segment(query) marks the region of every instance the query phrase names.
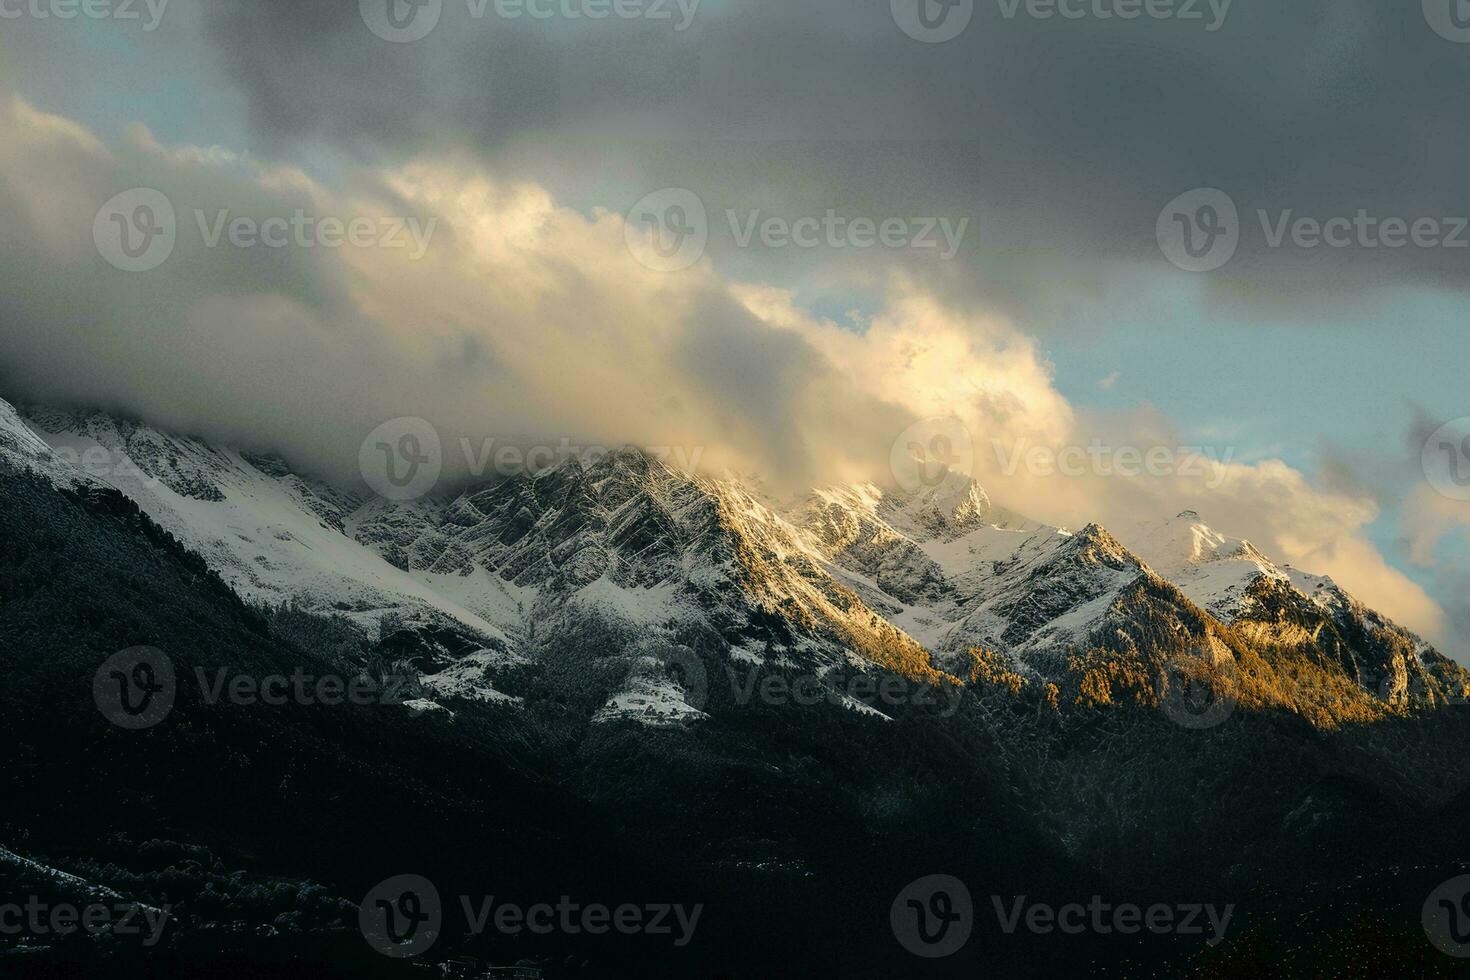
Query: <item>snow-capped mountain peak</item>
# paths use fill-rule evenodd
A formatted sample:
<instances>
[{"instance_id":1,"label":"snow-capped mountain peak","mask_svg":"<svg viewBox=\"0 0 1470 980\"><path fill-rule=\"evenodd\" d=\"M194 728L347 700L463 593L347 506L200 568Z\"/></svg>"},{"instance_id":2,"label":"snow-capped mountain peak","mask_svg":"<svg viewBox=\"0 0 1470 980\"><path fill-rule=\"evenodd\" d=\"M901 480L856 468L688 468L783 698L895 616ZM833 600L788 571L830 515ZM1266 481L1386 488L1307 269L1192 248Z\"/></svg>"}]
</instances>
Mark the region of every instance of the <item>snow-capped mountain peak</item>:
<instances>
[{"instance_id":1,"label":"snow-capped mountain peak","mask_svg":"<svg viewBox=\"0 0 1470 980\"><path fill-rule=\"evenodd\" d=\"M1129 545L1155 572L1178 585L1191 601L1229 622L1241 614L1250 586L1262 576L1285 583L1289 579L1282 570L1248 541L1220 533L1204 522L1196 511L1186 510L1172 519L1139 524L1127 537Z\"/></svg>"}]
</instances>

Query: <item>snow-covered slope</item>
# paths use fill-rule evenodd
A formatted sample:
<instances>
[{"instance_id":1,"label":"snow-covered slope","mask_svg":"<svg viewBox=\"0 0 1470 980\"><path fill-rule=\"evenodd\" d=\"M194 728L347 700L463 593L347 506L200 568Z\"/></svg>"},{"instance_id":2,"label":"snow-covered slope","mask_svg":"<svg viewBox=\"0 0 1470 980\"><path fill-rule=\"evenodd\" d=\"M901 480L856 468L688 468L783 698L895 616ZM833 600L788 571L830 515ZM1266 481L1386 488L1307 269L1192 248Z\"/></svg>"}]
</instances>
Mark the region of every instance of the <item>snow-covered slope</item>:
<instances>
[{"instance_id":1,"label":"snow-covered slope","mask_svg":"<svg viewBox=\"0 0 1470 980\"><path fill-rule=\"evenodd\" d=\"M30 418L43 447L57 459L75 460L92 479L119 489L155 521L203 558L245 599L265 603L295 601L319 612L340 612L374 629L389 612L420 622L454 622L487 639L505 641L499 627L429 588L343 533L342 517L356 504L352 498L290 472L279 460L251 456L97 414L78 415L36 411Z\"/></svg>"},{"instance_id":2,"label":"snow-covered slope","mask_svg":"<svg viewBox=\"0 0 1470 980\"><path fill-rule=\"evenodd\" d=\"M58 485L72 485L86 481L81 471L60 456L32 430L9 403L0 399L0 463L19 469L42 474Z\"/></svg>"},{"instance_id":3,"label":"snow-covered slope","mask_svg":"<svg viewBox=\"0 0 1470 980\"><path fill-rule=\"evenodd\" d=\"M1170 520L1141 524L1126 536L1129 546L1160 575L1177 585L1193 602L1225 621L1231 622L1246 612L1251 603L1250 586L1262 577L1285 583L1289 581L1287 574L1247 541L1221 534L1202 522L1195 511L1187 511Z\"/></svg>"}]
</instances>

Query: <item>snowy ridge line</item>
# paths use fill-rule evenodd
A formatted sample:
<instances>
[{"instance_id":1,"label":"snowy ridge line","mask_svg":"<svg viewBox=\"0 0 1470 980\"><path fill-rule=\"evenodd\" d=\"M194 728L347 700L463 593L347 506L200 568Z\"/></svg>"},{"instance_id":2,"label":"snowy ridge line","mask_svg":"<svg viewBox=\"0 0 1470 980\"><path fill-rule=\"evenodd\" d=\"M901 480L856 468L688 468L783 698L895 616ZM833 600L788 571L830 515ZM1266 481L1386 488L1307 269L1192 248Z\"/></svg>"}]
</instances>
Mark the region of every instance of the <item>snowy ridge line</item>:
<instances>
[{"instance_id":1,"label":"snowy ridge line","mask_svg":"<svg viewBox=\"0 0 1470 980\"><path fill-rule=\"evenodd\" d=\"M516 704L492 683L504 655L531 657L552 637L603 622L648 638L692 630L724 637L731 650L817 671L853 655L915 677L938 668L965 677L971 647L1008 655L1021 673L1033 673L1062 653L1119 633L1133 614L1127 598L1139 584L1162 579L1220 622L1268 630L1282 604L1307 610L1383 647L1349 665L1368 690L1388 671L1398 698L1439 654L1421 639L1360 604L1329 580L1277 565L1248 542L1215 532L1193 512L1128 530L1122 541L1095 523L1076 532L1039 523L997 506L972 479L954 472L912 493L865 484L820 488L793 502L771 501L757 482L680 473L630 446L589 462L574 457L537 474L505 477L447 498L398 503L355 495L293 472L279 459L240 452L104 415L32 411L29 425L0 401L0 459L16 459L59 480L91 480L115 487L205 560L244 598L345 615L369 632L389 617L426 632L447 630L470 641L469 655L423 675L425 697ZM651 674L630 668L626 687L611 697L603 715L678 725L700 713ZM61 457L88 458L111 465L110 472L82 474ZM1412 650L1405 664L1398 637Z\"/></svg>"}]
</instances>

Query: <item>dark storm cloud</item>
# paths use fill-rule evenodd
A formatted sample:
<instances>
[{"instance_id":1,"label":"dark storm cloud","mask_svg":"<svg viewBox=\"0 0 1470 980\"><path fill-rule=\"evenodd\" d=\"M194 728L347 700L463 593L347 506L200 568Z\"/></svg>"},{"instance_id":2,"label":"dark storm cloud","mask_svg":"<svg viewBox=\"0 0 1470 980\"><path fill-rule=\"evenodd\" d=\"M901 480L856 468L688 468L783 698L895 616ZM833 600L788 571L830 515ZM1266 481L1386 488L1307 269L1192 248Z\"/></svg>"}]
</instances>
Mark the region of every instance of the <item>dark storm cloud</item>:
<instances>
[{"instance_id":1,"label":"dark storm cloud","mask_svg":"<svg viewBox=\"0 0 1470 980\"><path fill-rule=\"evenodd\" d=\"M970 27L946 44L920 44L898 29L888 2L829 0L783 3L705 0L682 33L669 21L518 18L471 17L466 0L445 0L439 27L425 39L404 45L382 41L367 29L355 4L262 0L215 5L209 29L223 67L247 94L256 126L276 144L322 141L399 156L444 143L466 143L503 164L529 167L558 156L556 179L605 190L614 178L629 202L658 186L688 186L705 196L716 213L772 202L792 216L837 207L876 218L908 214L969 216L978 227L963 254L979 272L950 288L979 290L1012 307L1034 306L1063 278L1083 290L1098 261L1151 261L1170 274L1154 239L1155 220L1166 201L1194 187L1225 189L1240 209L1242 239L1237 257L1209 281L1225 297L1243 303L1320 305L1325 297L1413 281L1459 285L1469 248L1365 245L1353 229L1349 247L1273 245L1261 220L1355 218L1361 208L1374 220L1470 216L1470 194L1458 172L1470 146L1470 132L1455 121L1470 84L1470 44L1453 44L1431 30L1419 3L1366 0L1235 1L1217 31L1207 29L1223 8L1197 3L1202 20L1098 18L1115 0L1071 4L1082 19L1030 17L1024 2L1009 19L1000 0L978 0ZM817 256L779 254L768 263L790 272L808 269ZM917 274L930 278L938 267L912 255ZM565 155L590 146L579 170Z\"/></svg>"}]
</instances>

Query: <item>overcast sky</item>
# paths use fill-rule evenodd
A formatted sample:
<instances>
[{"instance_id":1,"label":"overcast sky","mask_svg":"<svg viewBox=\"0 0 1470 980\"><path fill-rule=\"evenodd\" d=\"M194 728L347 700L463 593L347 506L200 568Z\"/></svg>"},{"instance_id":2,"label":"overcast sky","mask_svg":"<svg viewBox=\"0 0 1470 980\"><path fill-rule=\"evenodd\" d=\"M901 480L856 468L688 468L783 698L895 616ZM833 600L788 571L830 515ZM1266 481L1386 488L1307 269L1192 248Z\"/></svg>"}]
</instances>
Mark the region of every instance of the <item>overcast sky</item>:
<instances>
[{"instance_id":1,"label":"overcast sky","mask_svg":"<svg viewBox=\"0 0 1470 980\"><path fill-rule=\"evenodd\" d=\"M954 416L972 442L974 471L995 496L1049 522L1123 527L1191 507L1220 529L1341 582L1470 663L1470 508L1453 477L1470 473L1470 428L1431 440L1444 465L1427 479L1422 454L1432 432L1470 414L1467 276L1470 35L1451 0L957 0L284 0L91 0L86 14L50 0L0 0L0 394L100 406L264 449L350 482L363 435L393 416L420 415L456 437L705 446L708 464L760 471L779 487L883 475L893 443L918 419ZM1016 446L1197 447L1225 463L1201 475L1044 474L1005 465ZM155 268L130 272L97 246L99 208L135 187L156 190L175 212L170 255ZM360 243L325 245L315 223L274 247L228 232L230 220L290 219L299 209L307 219L365 220ZM141 199L126 196L115 212L132 222Z\"/></svg>"}]
</instances>

